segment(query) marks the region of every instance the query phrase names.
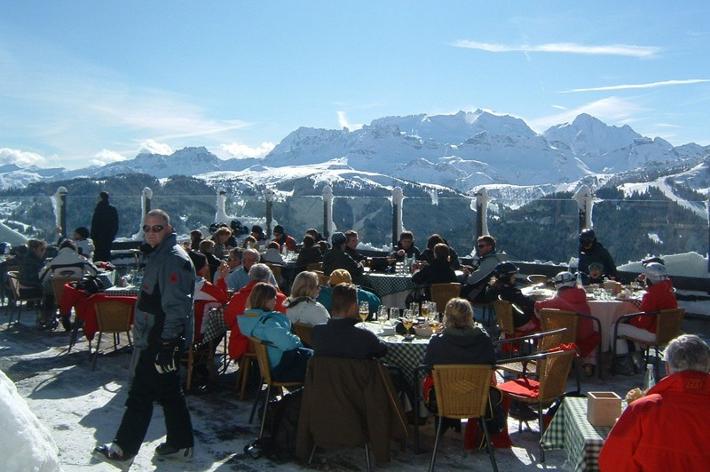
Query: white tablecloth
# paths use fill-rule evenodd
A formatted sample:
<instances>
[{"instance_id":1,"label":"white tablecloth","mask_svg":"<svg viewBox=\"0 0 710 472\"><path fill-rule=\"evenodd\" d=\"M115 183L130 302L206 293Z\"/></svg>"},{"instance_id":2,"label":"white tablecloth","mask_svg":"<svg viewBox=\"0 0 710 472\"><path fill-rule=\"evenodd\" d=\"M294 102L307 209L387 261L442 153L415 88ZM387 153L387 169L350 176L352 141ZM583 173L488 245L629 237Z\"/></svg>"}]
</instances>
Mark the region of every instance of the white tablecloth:
<instances>
[{"instance_id":1,"label":"white tablecloth","mask_svg":"<svg viewBox=\"0 0 710 472\"><path fill-rule=\"evenodd\" d=\"M591 314L600 320L601 327L602 331L601 336L601 347L603 352L611 351L611 342L610 338L615 323L622 315L638 312L638 308L633 303L619 300L587 300L591 310Z\"/></svg>"}]
</instances>

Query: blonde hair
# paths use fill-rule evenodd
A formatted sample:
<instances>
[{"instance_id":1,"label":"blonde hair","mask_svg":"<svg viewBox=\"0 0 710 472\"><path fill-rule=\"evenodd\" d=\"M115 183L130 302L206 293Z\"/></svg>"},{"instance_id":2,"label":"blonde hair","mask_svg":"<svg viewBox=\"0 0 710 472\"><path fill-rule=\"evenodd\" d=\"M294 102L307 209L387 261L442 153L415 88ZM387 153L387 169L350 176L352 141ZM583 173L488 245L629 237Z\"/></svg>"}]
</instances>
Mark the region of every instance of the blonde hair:
<instances>
[{"instance_id":1,"label":"blonde hair","mask_svg":"<svg viewBox=\"0 0 710 472\"><path fill-rule=\"evenodd\" d=\"M351 274L345 269L336 269L331 272L329 280L329 284L333 287L343 283L352 284L352 279Z\"/></svg>"},{"instance_id":2,"label":"blonde hair","mask_svg":"<svg viewBox=\"0 0 710 472\"><path fill-rule=\"evenodd\" d=\"M312 297L314 296L319 285L319 280L316 273L308 271L303 271L297 275L293 283L291 290L290 298L293 299L301 297Z\"/></svg>"},{"instance_id":3,"label":"blonde hair","mask_svg":"<svg viewBox=\"0 0 710 472\"><path fill-rule=\"evenodd\" d=\"M268 310L267 303L270 301L275 299L277 295L277 289L268 283L260 282L254 285L248 298L246 304L246 309L257 309Z\"/></svg>"},{"instance_id":4,"label":"blonde hair","mask_svg":"<svg viewBox=\"0 0 710 472\"><path fill-rule=\"evenodd\" d=\"M452 298L446 305L444 315L444 322L445 328L453 328L460 329L473 326L473 310L469 301L463 298Z\"/></svg>"}]
</instances>

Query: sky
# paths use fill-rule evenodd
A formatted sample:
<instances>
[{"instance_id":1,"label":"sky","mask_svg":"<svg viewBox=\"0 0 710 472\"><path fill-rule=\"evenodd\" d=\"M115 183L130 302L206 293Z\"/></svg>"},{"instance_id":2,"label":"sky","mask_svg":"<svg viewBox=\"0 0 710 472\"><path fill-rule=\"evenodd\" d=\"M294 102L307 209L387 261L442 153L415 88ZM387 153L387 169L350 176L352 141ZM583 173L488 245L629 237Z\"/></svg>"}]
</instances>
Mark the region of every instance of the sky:
<instances>
[{"instance_id":1,"label":"sky","mask_svg":"<svg viewBox=\"0 0 710 472\"><path fill-rule=\"evenodd\" d=\"M612 125L628 124L642 135L663 137L675 145L687 143L710 144L710 1L688 1L679 6L661 1L590 2L544 1L254 1L184 1L0 0L0 164L81 167L131 158L143 150L167 154L186 146L205 146L221 158L262 156L297 127L355 128L382 116L450 113L481 108L522 117L537 133L586 111Z\"/></svg>"}]
</instances>

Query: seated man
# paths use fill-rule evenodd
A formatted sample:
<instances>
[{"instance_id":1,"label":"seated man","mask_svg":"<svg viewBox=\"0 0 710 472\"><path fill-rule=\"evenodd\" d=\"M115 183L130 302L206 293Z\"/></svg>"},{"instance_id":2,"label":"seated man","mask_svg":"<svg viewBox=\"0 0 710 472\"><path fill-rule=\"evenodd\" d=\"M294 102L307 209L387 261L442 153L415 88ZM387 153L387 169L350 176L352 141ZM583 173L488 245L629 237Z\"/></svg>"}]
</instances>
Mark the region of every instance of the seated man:
<instances>
[{"instance_id":1,"label":"seated man","mask_svg":"<svg viewBox=\"0 0 710 472\"><path fill-rule=\"evenodd\" d=\"M669 343L665 351L665 365L668 376L664 378L648 391L645 396L629 404L607 437L599 457L600 471L694 471L706 470L710 461L710 451L708 447L708 426L710 419L710 347L696 335L682 335Z\"/></svg>"},{"instance_id":2,"label":"seated man","mask_svg":"<svg viewBox=\"0 0 710 472\"><path fill-rule=\"evenodd\" d=\"M328 287L322 287L318 295L317 301L323 305L329 311L331 311L333 286L343 283L352 284L352 280L349 273L343 269L337 269L330 274ZM381 304L380 298L375 294L356 286L358 305L364 302L368 302L370 317L377 312Z\"/></svg>"},{"instance_id":3,"label":"seated man","mask_svg":"<svg viewBox=\"0 0 710 472\"><path fill-rule=\"evenodd\" d=\"M295 239L291 235L287 234L284 228L280 225L276 225L273 230L273 241L276 242L283 251L290 251L295 252L297 249L297 244Z\"/></svg>"},{"instance_id":4,"label":"seated man","mask_svg":"<svg viewBox=\"0 0 710 472\"><path fill-rule=\"evenodd\" d=\"M410 231L403 231L400 235L400 237L396 247L391 255L399 261L403 260L405 257L419 259L421 255L421 251L414 245L414 234Z\"/></svg>"},{"instance_id":5,"label":"seated man","mask_svg":"<svg viewBox=\"0 0 710 472\"><path fill-rule=\"evenodd\" d=\"M329 274L338 269L344 269L349 272L352 279L361 284L361 278L364 271L364 267L353 259L346 251L346 243L347 239L344 233L336 232L331 237L332 249L325 254L323 261L323 270L325 274Z\"/></svg>"},{"instance_id":6,"label":"seated man","mask_svg":"<svg viewBox=\"0 0 710 472\"><path fill-rule=\"evenodd\" d=\"M231 271L227 277L227 285L229 290L237 291L249 283L249 271L253 265L259 262L260 255L258 251L254 249L245 249L242 254L242 263L240 267L238 267ZM276 285L276 281L274 277L273 284Z\"/></svg>"},{"instance_id":7,"label":"seated man","mask_svg":"<svg viewBox=\"0 0 710 472\"><path fill-rule=\"evenodd\" d=\"M424 265L421 269L414 273L412 277L413 282L418 285L429 285L437 283L446 283L457 282L456 274L450 265L449 259L450 255L449 247L443 243L439 243L434 248L434 259L432 263Z\"/></svg>"},{"instance_id":8,"label":"seated man","mask_svg":"<svg viewBox=\"0 0 710 472\"><path fill-rule=\"evenodd\" d=\"M477 256L474 259L474 265L470 268L466 267L467 277L461 289L461 296L473 302L479 301L479 295L482 296L485 287L492 276L495 268L498 264L507 260L507 254L496 252L496 241L491 235L484 235L477 238L476 251Z\"/></svg>"},{"instance_id":9,"label":"seated man","mask_svg":"<svg viewBox=\"0 0 710 472\"><path fill-rule=\"evenodd\" d=\"M373 333L365 329L355 326L360 320L358 314L357 289L353 284L340 283L333 288L331 312L331 317L326 324L317 325L313 327L312 336L314 356L336 357L356 359L367 359L381 357L386 354L387 346Z\"/></svg>"},{"instance_id":10,"label":"seated man","mask_svg":"<svg viewBox=\"0 0 710 472\"><path fill-rule=\"evenodd\" d=\"M579 255L578 270L585 274L589 274L591 264L595 262L601 263L604 267L603 272L609 279L617 279L617 273L616 266L613 259L608 251L602 244L597 241L594 230L588 228L581 231L579 238Z\"/></svg>"},{"instance_id":11,"label":"seated man","mask_svg":"<svg viewBox=\"0 0 710 472\"><path fill-rule=\"evenodd\" d=\"M357 248L359 241L359 237L357 232L353 230L349 230L344 233L346 238L346 244L345 251L354 261L359 263L367 258L359 252Z\"/></svg>"}]
</instances>

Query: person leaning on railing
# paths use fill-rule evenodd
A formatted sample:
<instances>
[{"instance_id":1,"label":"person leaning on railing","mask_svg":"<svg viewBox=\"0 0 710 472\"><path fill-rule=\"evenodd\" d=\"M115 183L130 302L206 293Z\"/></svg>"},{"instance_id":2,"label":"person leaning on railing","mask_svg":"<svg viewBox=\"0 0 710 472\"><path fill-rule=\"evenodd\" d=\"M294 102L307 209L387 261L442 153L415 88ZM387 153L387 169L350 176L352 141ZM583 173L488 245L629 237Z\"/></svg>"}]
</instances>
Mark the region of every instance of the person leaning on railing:
<instances>
[{"instance_id":1,"label":"person leaning on railing","mask_svg":"<svg viewBox=\"0 0 710 472\"><path fill-rule=\"evenodd\" d=\"M682 335L669 343L664 353L667 376L648 391L644 397L633 402L625 410L607 437L599 457L599 464L601 472L614 471L694 471L707 470L710 463L710 450L708 444L710 435L710 347L696 335Z\"/></svg>"}]
</instances>

